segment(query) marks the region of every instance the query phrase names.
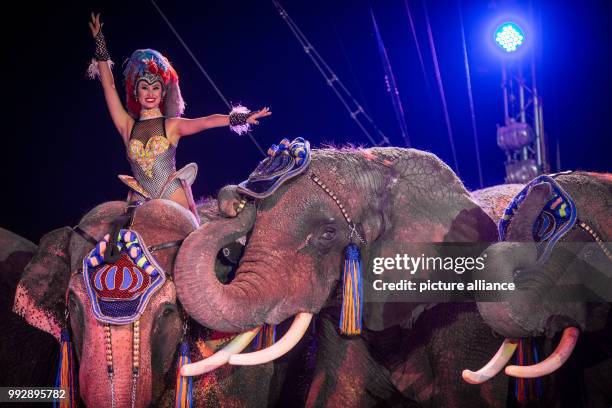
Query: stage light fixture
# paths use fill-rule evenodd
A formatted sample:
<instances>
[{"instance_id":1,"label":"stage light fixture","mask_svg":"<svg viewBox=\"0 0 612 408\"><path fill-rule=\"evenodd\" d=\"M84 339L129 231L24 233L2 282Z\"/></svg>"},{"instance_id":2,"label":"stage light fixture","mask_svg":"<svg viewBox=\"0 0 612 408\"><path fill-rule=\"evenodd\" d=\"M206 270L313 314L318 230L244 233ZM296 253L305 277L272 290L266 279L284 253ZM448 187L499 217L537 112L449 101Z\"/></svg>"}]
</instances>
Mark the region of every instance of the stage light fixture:
<instances>
[{"instance_id":1,"label":"stage light fixture","mask_svg":"<svg viewBox=\"0 0 612 408\"><path fill-rule=\"evenodd\" d=\"M511 22L507 22L499 26L495 33L495 40L498 45L507 52L510 53L515 52L523 43L525 38L523 32L520 27L516 24Z\"/></svg>"}]
</instances>

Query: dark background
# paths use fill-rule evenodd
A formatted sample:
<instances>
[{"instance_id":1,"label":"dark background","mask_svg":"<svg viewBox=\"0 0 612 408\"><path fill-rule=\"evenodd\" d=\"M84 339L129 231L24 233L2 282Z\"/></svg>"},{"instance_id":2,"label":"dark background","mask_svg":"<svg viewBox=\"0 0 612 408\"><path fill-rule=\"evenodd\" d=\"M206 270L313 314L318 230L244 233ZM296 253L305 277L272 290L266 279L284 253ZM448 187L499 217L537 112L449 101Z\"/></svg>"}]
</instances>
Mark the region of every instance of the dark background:
<instances>
[{"instance_id":1,"label":"dark background","mask_svg":"<svg viewBox=\"0 0 612 408\"><path fill-rule=\"evenodd\" d=\"M156 48L171 60L180 77L182 93L187 103L186 118L226 112L226 107L149 1L87 2L57 2L14 2L10 12L3 12L2 37L2 75L8 125L3 137L2 171L9 186L3 188L4 208L0 213L0 225L36 242L44 232L66 225L74 225L90 208L104 201L125 198L127 190L115 175L130 173L121 140L107 112L100 85L84 76L94 46L87 24L90 10L101 11L109 49L116 64L114 74L123 98L121 65L135 48ZM480 149L486 186L503 182L503 153L496 145L496 125L503 121L500 60L487 43L492 34L486 31L494 19L509 9L528 18L538 67L538 87L544 102L544 118L554 172L556 145L559 141L562 169L611 170L609 121L611 88L610 3L606 1L482 1L461 1L470 62ZM368 145L367 140L331 91L269 1L218 1L174 2L161 0L157 3L228 99L255 108L270 106L274 114L253 132L264 149L283 138L306 137L314 147L326 142ZM394 70L413 147L434 152L452 166L452 158L429 48L422 0L409 0L425 63L427 81L423 76L408 21L404 0L366 1L282 1L289 14L394 145L404 146L387 92L369 10L374 12ZM427 1L427 5L451 119L461 176L470 189L480 188L469 111L457 1ZM243 180L262 157L250 140L221 127L182 140L178 150L177 167L196 161L201 169L194 187L194 196L215 195L221 186ZM529 3L533 6L533 19L529 19Z\"/></svg>"}]
</instances>

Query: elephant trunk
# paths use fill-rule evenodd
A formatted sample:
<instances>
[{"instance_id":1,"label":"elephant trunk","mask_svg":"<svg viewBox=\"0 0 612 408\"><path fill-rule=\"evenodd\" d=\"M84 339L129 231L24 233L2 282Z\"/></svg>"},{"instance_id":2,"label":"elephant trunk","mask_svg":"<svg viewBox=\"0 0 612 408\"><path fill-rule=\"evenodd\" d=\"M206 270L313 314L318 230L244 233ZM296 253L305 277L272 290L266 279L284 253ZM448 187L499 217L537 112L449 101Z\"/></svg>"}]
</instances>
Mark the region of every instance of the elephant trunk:
<instances>
[{"instance_id":1,"label":"elephant trunk","mask_svg":"<svg viewBox=\"0 0 612 408\"><path fill-rule=\"evenodd\" d=\"M214 268L217 255L222 247L247 234L254 226L255 208L249 204L237 217L217 220L205 224L188 236L181 247L175 261L174 278L178 296L189 315L201 324L214 330L225 332L241 332L261 324L270 306L262 296L257 296L250 288L254 285L245 275L253 275L240 270L231 283L224 285L217 279Z\"/></svg>"},{"instance_id":2,"label":"elephant trunk","mask_svg":"<svg viewBox=\"0 0 612 408\"><path fill-rule=\"evenodd\" d=\"M151 351L147 341L141 342L140 359L140 371L136 382L133 381L132 368L132 349L133 333L131 325L112 326L111 331L113 374L112 382L106 371L106 354L103 329L102 325L92 322L93 327L87 334L85 346L80 363L79 376L79 382L80 394L87 407L93 407L114 406L118 408L136 407L138 408L150 406L152 399L152 386L151 363L150 359ZM143 339L147 339L150 334L146 331L141 334ZM134 398L134 405L131 404Z\"/></svg>"},{"instance_id":3,"label":"elephant trunk","mask_svg":"<svg viewBox=\"0 0 612 408\"><path fill-rule=\"evenodd\" d=\"M506 337L515 338L528 336L532 334L521 318L525 309L533 306L534 291L519 291L515 292L484 292L476 296L478 310L486 322L494 331ZM490 282L515 282L515 277L535 263L536 258L535 247L524 243L510 242L500 242L490 246L483 255L486 259L485 268L481 271L475 271L474 279L484 279Z\"/></svg>"},{"instance_id":4,"label":"elephant trunk","mask_svg":"<svg viewBox=\"0 0 612 408\"><path fill-rule=\"evenodd\" d=\"M477 295L478 308L485 321L498 333L510 338L544 335L550 335L569 326L574 326L585 330L586 324L585 318L586 314L584 305L574 301L580 297L580 290L571 285L565 285L564 282L572 282L574 273L584 273L584 269L574 272L572 265L585 243L573 243L571 249L565 249L559 244L550 258L544 263L537 262L536 245L532 242L501 242L492 245L486 252L487 256L484 270L476 274L476 278L496 282L514 282L515 290Z\"/></svg>"}]
</instances>

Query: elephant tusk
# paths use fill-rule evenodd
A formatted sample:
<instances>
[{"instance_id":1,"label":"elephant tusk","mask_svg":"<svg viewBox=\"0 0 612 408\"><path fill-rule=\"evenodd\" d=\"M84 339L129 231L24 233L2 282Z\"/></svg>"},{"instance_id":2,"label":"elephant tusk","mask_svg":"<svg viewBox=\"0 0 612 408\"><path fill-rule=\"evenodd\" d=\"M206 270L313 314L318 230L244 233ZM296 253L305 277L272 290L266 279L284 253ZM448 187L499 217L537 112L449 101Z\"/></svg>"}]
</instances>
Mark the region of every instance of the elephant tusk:
<instances>
[{"instance_id":1,"label":"elephant tusk","mask_svg":"<svg viewBox=\"0 0 612 408\"><path fill-rule=\"evenodd\" d=\"M229 360L229 364L236 365L254 365L266 363L274 360L289 352L301 339L309 326L313 316L311 313L302 312L297 314L292 324L284 336L273 345L267 348L255 352L232 355Z\"/></svg>"},{"instance_id":2,"label":"elephant tusk","mask_svg":"<svg viewBox=\"0 0 612 408\"><path fill-rule=\"evenodd\" d=\"M467 369L463 370L462 375L463 379L468 383L473 384L480 384L486 382L500 372L504 367L513 355L518 345L518 340L506 338L496 353L486 365L479 370L475 372Z\"/></svg>"},{"instance_id":3,"label":"elephant tusk","mask_svg":"<svg viewBox=\"0 0 612 408\"><path fill-rule=\"evenodd\" d=\"M517 366L513 365L506 367L505 372L509 376L521 378L532 378L541 377L550 374L562 366L570 356L577 342L579 334L579 329L574 327L569 327L564 329L562 337L555 351L548 357L539 363L529 366Z\"/></svg>"},{"instance_id":4,"label":"elephant tusk","mask_svg":"<svg viewBox=\"0 0 612 408\"><path fill-rule=\"evenodd\" d=\"M188 377L199 375L210 372L223 365L227 364L231 356L242 351L248 346L262 327L258 327L249 331L239 334L220 350L209 357L194 363L185 365L181 367L180 375Z\"/></svg>"}]
</instances>

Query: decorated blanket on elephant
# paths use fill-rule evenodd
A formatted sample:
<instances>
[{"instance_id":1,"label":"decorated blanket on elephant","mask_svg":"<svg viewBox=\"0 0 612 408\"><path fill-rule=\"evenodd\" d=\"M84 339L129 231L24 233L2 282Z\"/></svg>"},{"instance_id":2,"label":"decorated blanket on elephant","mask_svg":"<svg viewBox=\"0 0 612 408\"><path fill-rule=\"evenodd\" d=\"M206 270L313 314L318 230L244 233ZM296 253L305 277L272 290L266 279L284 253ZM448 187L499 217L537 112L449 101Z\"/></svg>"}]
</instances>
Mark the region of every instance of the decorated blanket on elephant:
<instances>
[{"instance_id":1,"label":"decorated blanket on elephant","mask_svg":"<svg viewBox=\"0 0 612 408\"><path fill-rule=\"evenodd\" d=\"M94 316L101 322L113 324L126 324L136 322L144 311L151 297L163 284L166 280L165 273L152 256L137 232L126 229L121 229L118 234L116 248L119 252L118 258L113 261L106 256L109 251L109 237L108 233L83 260L83 276L88 296L91 302Z\"/></svg>"},{"instance_id":2,"label":"decorated blanket on elephant","mask_svg":"<svg viewBox=\"0 0 612 408\"><path fill-rule=\"evenodd\" d=\"M542 209L533 226L533 238L537 245L537 250L538 262L545 262L548 258L557 241L563 237L575 224L577 219L577 212L574 201L552 177L543 175L531 181L510 203L504 212L502 219L500 219L498 227L500 241L505 240L508 228L512 220L513 216L524 200L531 187L543 183L549 183L552 188L552 195Z\"/></svg>"},{"instance_id":3,"label":"decorated blanket on elephant","mask_svg":"<svg viewBox=\"0 0 612 408\"><path fill-rule=\"evenodd\" d=\"M310 162L310 143L302 138L296 138L290 143L288 139L284 139L277 145L273 144L268 151L268 157L261 161L253 172L249 175L248 179L238 185L238 191L249 196L260 199L270 196L285 182L294 177L302 173L307 169Z\"/></svg>"}]
</instances>

